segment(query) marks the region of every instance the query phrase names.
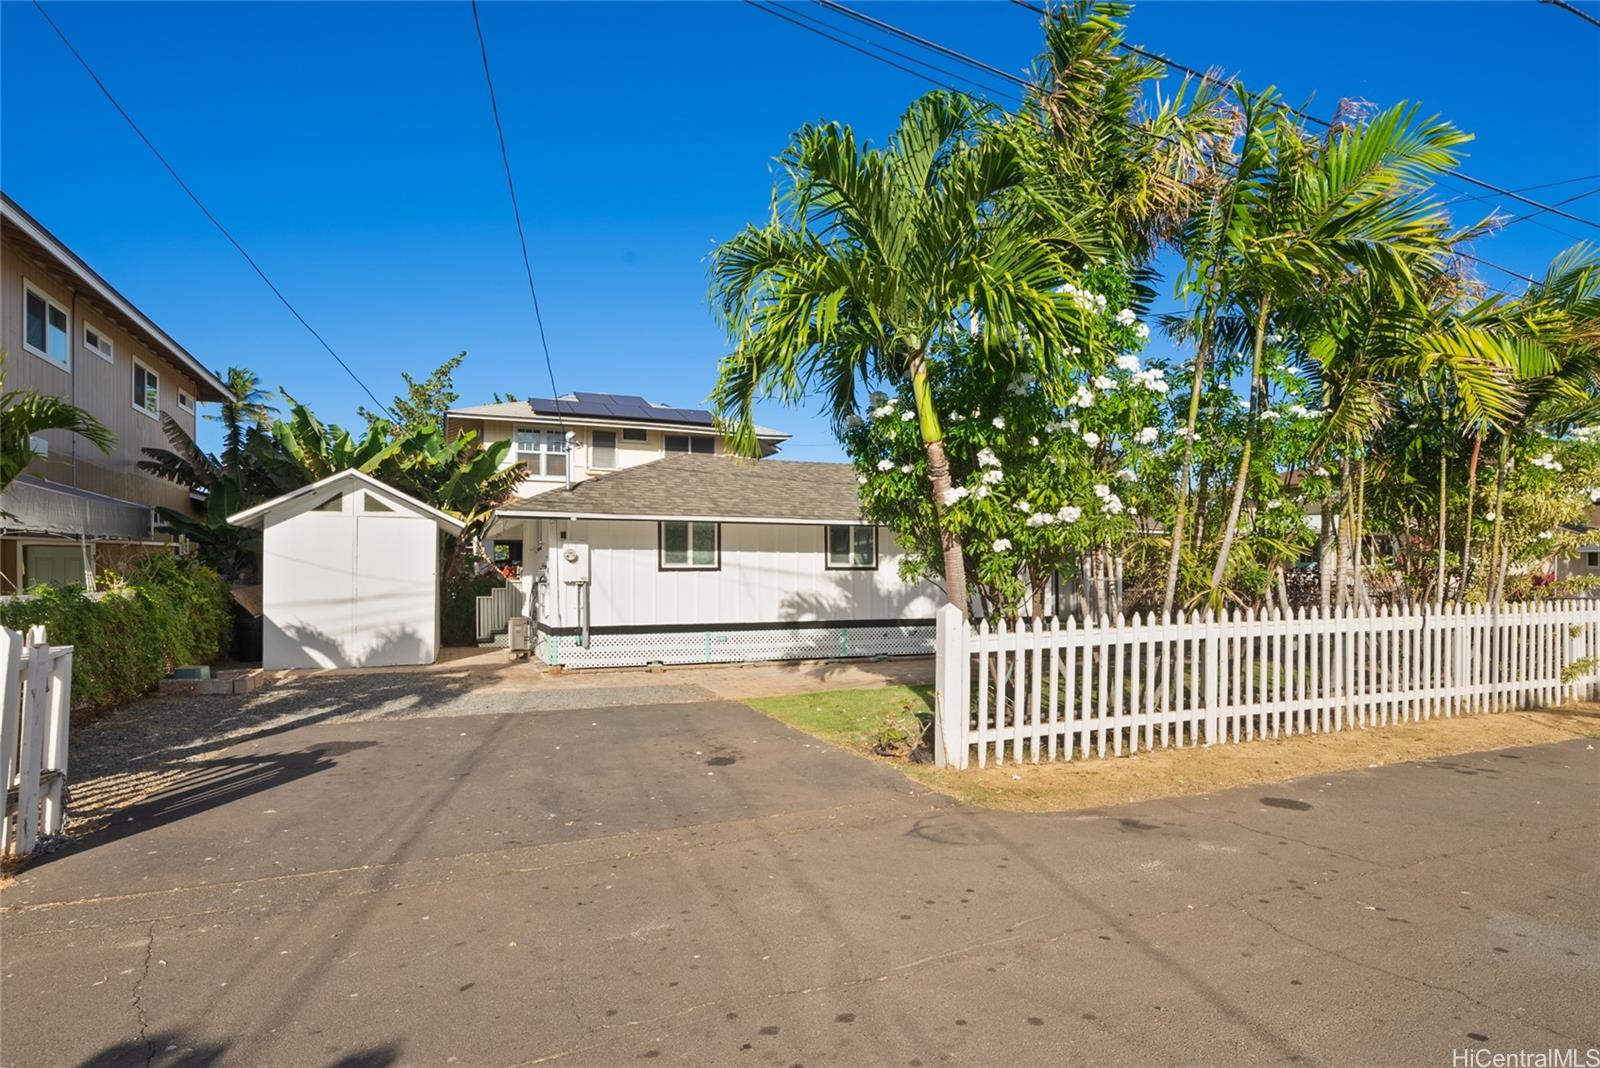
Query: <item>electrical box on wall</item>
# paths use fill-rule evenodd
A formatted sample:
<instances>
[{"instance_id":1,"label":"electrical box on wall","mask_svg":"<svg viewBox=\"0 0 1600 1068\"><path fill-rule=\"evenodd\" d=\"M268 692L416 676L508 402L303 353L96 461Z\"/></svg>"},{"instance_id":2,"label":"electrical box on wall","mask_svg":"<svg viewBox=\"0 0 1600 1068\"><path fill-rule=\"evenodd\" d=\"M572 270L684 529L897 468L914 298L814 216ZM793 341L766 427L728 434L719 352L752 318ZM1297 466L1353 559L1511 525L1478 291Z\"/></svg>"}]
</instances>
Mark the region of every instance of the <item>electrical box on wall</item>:
<instances>
[{"instance_id":1,"label":"electrical box on wall","mask_svg":"<svg viewBox=\"0 0 1600 1068\"><path fill-rule=\"evenodd\" d=\"M587 583L590 578L590 549L586 543L570 542L559 546L560 572L563 582L567 584Z\"/></svg>"}]
</instances>

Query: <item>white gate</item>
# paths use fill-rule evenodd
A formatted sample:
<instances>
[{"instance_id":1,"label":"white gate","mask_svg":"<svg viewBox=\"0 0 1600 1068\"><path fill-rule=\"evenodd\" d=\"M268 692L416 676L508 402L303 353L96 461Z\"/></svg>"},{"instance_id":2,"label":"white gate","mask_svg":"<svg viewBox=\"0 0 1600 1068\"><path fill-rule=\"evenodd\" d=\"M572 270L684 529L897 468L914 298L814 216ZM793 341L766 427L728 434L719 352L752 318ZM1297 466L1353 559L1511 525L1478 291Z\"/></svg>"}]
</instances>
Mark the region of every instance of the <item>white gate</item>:
<instances>
[{"instance_id":1,"label":"white gate","mask_svg":"<svg viewBox=\"0 0 1600 1068\"><path fill-rule=\"evenodd\" d=\"M6 805L0 824L0 854L26 856L35 849L39 834L58 835L64 826L70 714L73 646L48 646L43 627L33 627L28 636L0 627L0 782L6 786Z\"/></svg>"}]
</instances>

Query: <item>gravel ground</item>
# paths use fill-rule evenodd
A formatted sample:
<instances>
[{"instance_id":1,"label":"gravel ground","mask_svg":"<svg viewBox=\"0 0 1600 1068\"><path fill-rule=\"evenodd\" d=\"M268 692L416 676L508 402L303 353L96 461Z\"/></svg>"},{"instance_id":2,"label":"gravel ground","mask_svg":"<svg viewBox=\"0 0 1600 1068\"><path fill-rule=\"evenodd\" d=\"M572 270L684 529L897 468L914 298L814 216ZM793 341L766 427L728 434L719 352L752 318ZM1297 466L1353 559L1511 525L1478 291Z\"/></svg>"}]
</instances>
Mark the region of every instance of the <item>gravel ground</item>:
<instances>
[{"instance_id":1,"label":"gravel ground","mask_svg":"<svg viewBox=\"0 0 1600 1068\"><path fill-rule=\"evenodd\" d=\"M244 697L151 697L123 707L111 715L72 732L69 834L80 835L101 827L110 813L161 790L181 775L185 766L239 742L306 725L508 713L535 713L703 701L712 695L696 685L640 685L550 689L495 689L471 673L382 673L366 675L304 676L286 678Z\"/></svg>"}]
</instances>

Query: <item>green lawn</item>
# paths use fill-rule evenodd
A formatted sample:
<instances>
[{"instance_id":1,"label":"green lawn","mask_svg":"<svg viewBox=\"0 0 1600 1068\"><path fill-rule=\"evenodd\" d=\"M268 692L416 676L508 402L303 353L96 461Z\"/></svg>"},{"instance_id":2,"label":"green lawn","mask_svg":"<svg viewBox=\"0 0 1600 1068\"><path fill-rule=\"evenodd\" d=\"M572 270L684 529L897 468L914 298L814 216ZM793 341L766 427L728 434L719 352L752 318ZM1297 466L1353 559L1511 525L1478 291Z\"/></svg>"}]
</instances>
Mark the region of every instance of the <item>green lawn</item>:
<instances>
[{"instance_id":1,"label":"green lawn","mask_svg":"<svg viewBox=\"0 0 1600 1068\"><path fill-rule=\"evenodd\" d=\"M856 752L870 752L886 723L917 732L916 721L926 724L931 721L933 701L932 686L889 686L748 699L746 703L760 711L803 731Z\"/></svg>"}]
</instances>

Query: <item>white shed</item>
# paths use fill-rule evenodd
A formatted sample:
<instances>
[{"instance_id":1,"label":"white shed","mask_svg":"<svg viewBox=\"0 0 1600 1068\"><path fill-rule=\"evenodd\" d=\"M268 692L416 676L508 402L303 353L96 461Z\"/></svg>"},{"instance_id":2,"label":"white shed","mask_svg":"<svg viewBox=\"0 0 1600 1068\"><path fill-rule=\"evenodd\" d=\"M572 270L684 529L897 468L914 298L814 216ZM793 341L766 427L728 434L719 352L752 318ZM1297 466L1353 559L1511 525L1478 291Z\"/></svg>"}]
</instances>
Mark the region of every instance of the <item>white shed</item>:
<instances>
[{"instance_id":1,"label":"white shed","mask_svg":"<svg viewBox=\"0 0 1600 1068\"><path fill-rule=\"evenodd\" d=\"M273 668L398 666L433 663L439 646L439 534L460 534L462 522L353 468L228 517L231 524L263 530L263 666Z\"/></svg>"}]
</instances>

